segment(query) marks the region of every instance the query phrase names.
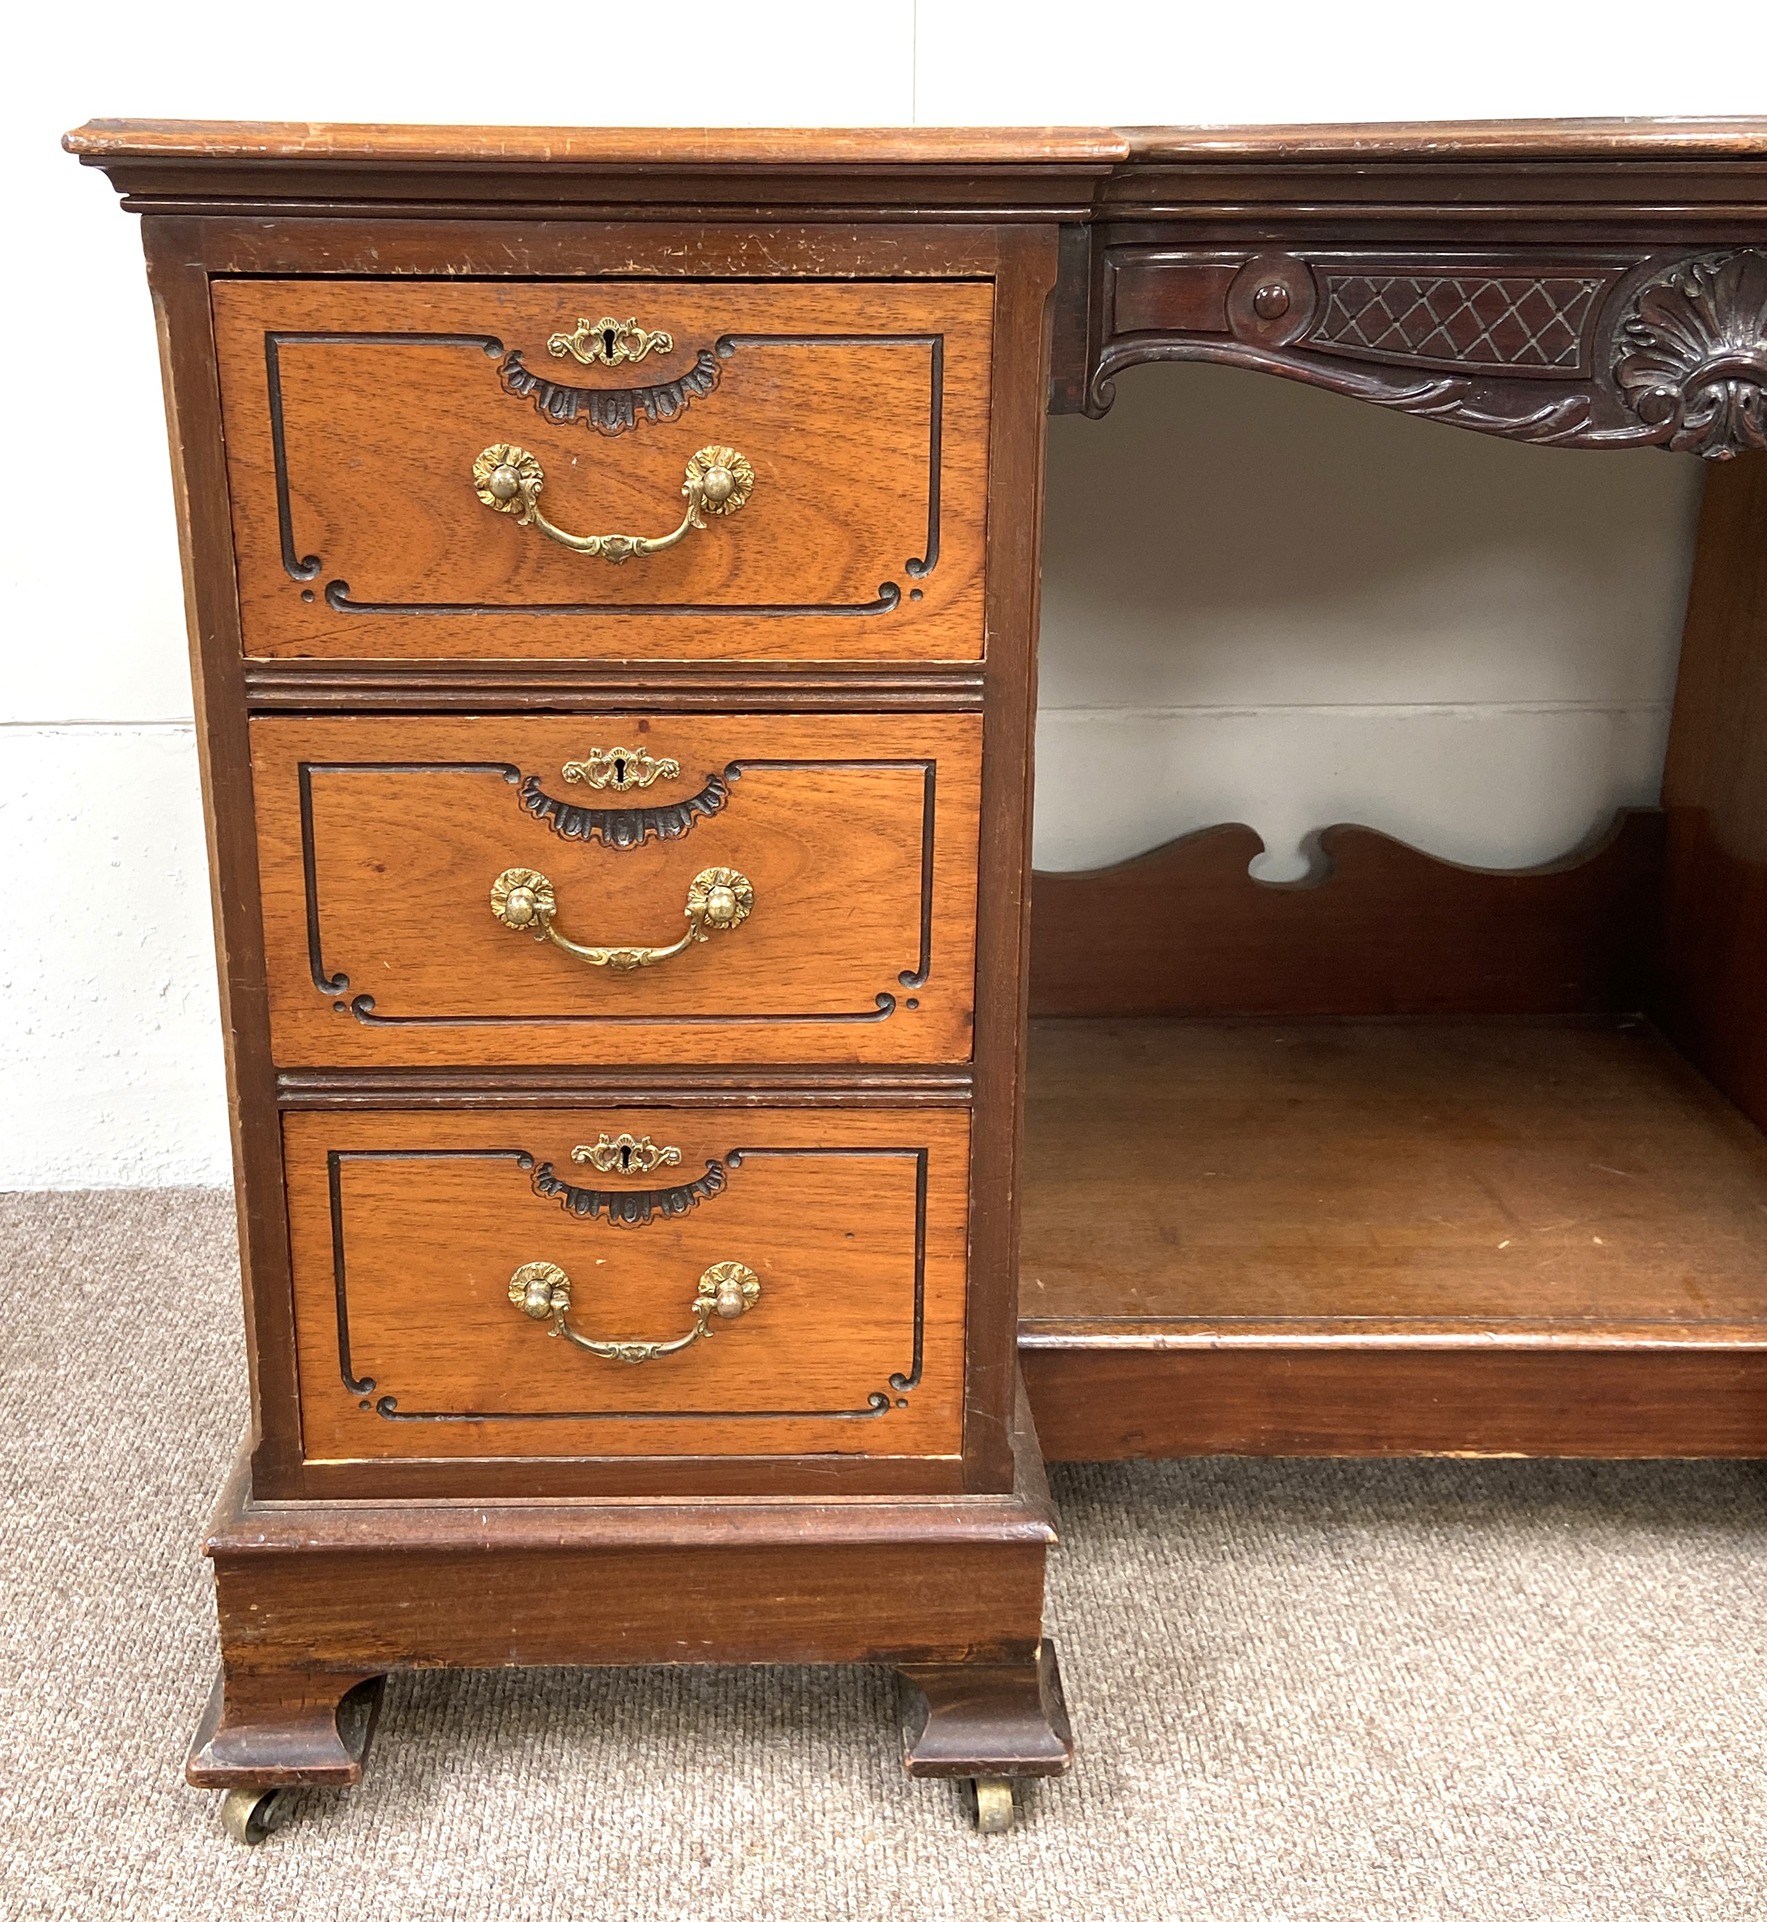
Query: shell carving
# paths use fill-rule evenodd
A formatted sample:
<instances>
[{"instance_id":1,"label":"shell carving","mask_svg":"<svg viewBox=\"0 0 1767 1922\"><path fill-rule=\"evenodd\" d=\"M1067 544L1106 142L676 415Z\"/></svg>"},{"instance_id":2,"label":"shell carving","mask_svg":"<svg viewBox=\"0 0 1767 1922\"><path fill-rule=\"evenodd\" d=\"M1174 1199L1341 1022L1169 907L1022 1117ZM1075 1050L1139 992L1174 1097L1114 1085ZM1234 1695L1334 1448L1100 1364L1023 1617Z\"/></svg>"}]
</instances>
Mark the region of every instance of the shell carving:
<instances>
[{"instance_id":1,"label":"shell carving","mask_svg":"<svg viewBox=\"0 0 1767 1922\"><path fill-rule=\"evenodd\" d=\"M1711 459L1728 459L1741 450L1767 449L1767 253L1754 249L1695 257L1674 266L1642 289L1616 335L1615 380L1632 410L1649 426L1665 428L1664 445Z\"/></svg>"}]
</instances>

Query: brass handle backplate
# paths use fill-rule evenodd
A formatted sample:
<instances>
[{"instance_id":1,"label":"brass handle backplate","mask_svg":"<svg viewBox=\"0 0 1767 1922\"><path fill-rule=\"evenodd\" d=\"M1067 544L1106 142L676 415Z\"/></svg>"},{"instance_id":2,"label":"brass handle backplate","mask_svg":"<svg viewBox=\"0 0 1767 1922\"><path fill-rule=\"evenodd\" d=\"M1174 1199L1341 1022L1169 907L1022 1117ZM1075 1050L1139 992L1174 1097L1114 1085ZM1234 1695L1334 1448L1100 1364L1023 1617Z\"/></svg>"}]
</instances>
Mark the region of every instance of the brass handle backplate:
<instances>
[{"instance_id":1,"label":"brass handle backplate","mask_svg":"<svg viewBox=\"0 0 1767 1922\"><path fill-rule=\"evenodd\" d=\"M719 1262L702 1273L691 1308L693 1327L682 1337L658 1342L593 1340L568 1325L572 1283L567 1273L555 1264L541 1261L522 1265L510 1276L508 1298L527 1318L551 1322L550 1332L600 1357L636 1365L686 1348L712 1334L712 1317L734 1321L754 1307L761 1293L761 1283L753 1271L739 1262Z\"/></svg>"},{"instance_id":2,"label":"brass handle backplate","mask_svg":"<svg viewBox=\"0 0 1767 1922\"><path fill-rule=\"evenodd\" d=\"M479 499L493 511L511 515L567 548L617 564L672 548L691 531L707 527L705 516L725 517L739 512L752 494L756 480L750 463L736 450L719 445L699 449L687 462L682 490L688 506L678 527L656 538L619 534L578 536L563 531L545 517L537 503L545 480L541 463L531 452L511 444L494 444L484 449L474 462L472 480Z\"/></svg>"},{"instance_id":3,"label":"brass handle backplate","mask_svg":"<svg viewBox=\"0 0 1767 1922\"><path fill-rule=\"evenodd\" d=\"M754 890L747 877L732 868L705 869L691 881L684 911L689 928L677 942L662 946L598 946L579 943L562 934L555 925L556 896L552 881L540 871L512 867L498 875L490 890L490 910L503 926L550 942L589 965L625 972L651 966L685 952L692 944L708 940L714 932L733 928L745 921L754 906Z\"/></svg>"}]
</instances>

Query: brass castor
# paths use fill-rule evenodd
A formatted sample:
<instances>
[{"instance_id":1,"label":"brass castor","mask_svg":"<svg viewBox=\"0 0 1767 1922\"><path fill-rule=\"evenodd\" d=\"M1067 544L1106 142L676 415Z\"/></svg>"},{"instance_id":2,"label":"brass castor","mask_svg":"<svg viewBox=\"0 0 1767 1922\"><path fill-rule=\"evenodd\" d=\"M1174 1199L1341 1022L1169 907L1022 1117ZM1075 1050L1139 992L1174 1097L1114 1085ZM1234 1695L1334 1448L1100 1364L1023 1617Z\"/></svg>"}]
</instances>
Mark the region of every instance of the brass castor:
<instances>
[{"instance_id":1,"label":"brass castor","mask_svg":"<svg viewBox=\"0 0 1767 1922\"><path fill-rule=\"evenodd\" d=\"M1013 1788L1009 1778L977 1777L970 1779L968 1800L977 1834L1003 1834L1011 1829L1014 1818Z\"/></svg>"},{"instance_id":2,"label":"brass castor","mask_svg":"<svg viewBox=\"0 0 1767 1922\"><path fill-rule=\"evenodd\" d=\"M293 1810L294 1791L284 1788L264 1790L237 1788L225 1792L220 1810L223 1827L233 1840L246 1846L257 1846L286 1821Z\"/></svg>"}]
</instances>

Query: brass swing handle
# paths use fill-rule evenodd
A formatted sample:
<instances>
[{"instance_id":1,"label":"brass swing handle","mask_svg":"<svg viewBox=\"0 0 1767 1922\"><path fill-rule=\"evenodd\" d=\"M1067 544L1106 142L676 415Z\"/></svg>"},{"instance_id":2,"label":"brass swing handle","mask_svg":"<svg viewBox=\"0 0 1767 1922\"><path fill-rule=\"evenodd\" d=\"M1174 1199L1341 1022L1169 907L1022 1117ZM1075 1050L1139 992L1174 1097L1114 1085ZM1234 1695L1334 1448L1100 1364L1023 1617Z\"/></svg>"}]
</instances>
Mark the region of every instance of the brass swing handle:
<instances>
[{"instance_id":1,"label":"brass swing handle","mask_svg":"<svg viewBox=\"0 0 1767 1922\"><path fill-rule=\"evenodd\" d=\"M479 499L493 511L515 515L520 525L533 526L547 537L572 550L620 564L633 557L654 554L676 545L692 530L706 528L705 514L723 517L739 512L751 495L756 480L750 463L734 449L717 445L700 449L687 461L682 493L688 503L681 523L670 533L656 537L616 534L580 536L563 531L545 517L537 502L545 480L540 461L524 448L509 444L494 444L484 449L473 464L473 483Z\"/></svg>"},{"instance_id":2,"label":"brass swing handle","mask_svg":"<svg viewBox=\"0 0 1767 1922\"><path fill-rule=\"evenodd\" d=\"M574 1330L567 1321L572 1283L567 1273L553 1263L535 1262L520 1266L509 1279L509 1300L528 1318L553 1323L549 1331L598 1356L635 1365L684 1349L712 1334L711 1317L734 1321L753 1308L761 1293L761 1283L753 1271L739 1262L716 1263L701 1276L692 1306L693 1326L685 1335L665 1342L596 1341Z\"/></svg>"},{"instance_id":3,"label":"brass swing handle","mask_svg":"<svg viewBox=\"0 0 1767 1922\"><path fill-rule=\"evenodd\" d=\"M491 912L504 926L550 942L589 965L625 972L651 966L685 952L692 944L708 940L713 932L734 928L747 918L754 905L754 890L746 876L730 868L710 868L699 873L690 884L685 909L688 929L677 942L664 946L598 946L579 943L562 934L555 925L556 897L552 882L542 872L514 867L499 874L490 890Z\"/></svg>"}]
</instances>

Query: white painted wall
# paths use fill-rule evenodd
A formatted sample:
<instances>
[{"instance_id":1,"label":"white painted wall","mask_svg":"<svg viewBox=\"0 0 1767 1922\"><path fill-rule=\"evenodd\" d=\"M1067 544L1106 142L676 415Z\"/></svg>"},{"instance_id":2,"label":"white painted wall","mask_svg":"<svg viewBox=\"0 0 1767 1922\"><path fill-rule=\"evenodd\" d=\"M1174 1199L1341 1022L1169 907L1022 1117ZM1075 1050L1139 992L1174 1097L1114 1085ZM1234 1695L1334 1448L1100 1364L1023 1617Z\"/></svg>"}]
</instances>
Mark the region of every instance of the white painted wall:
<instances>
[{"instance_id":1,"label":"white painted wall","mask_svg":"<svg viewBox=\"0 0 1767 1922\"><path fill-rule=\"evenodd\" d=\"M1133 0L1087 16L1064 0L747 0L740 10L631 27L633 54L609 57L605 27L544 16L491 16L477 0L312 0L291 14L203 0L91 0L80 8L34 9L8 30L0 107L13 281L0 312L12 489L0 532L5 649L0 705L0 1188L225 1180L226 1125L176 554L151 323L135 231L102 181L57 151L60 131L91 115L659 124L1105 123L1761 110L1767 15L1756 0L1711 0L1700 15L1701 59L1640 58L1661 29L1661 6L1590 9L1487 0L1473 19L1389 0L1324 9L1274 0L1256 11ZM1354 815L1466 859L1530 860L1568 845L1610 805L1654 790L1691 491L1680 463L1653 455L1581 457L1502 447L1244 377L1165 368L1126 375L1111 421L1053 423L1041 851L1050 864L1091 863L1228 814L1251 820L1278 846L1320 821ZM1164 428L1195 436L1181 465Z\"/></svg>"},{"instance_id":2,"label":"white painted wall","mask_svg":"<svg viewBox=\"0 0 1767 1922\"><path fill-rule=\"evenodd\" d=\"M1050 869L1101 866L1198 826L1245 820L1267 843L1254 871L1273 881L1307 872L1298 844L1311 830L1345 819L1376 827L1447 858L1480 865L1521 866L1567 853L1608 822L1616 807L1657 799L1701 476L1699 460L1649 449L1603 455L1506 443L1235 369L1151 365L1119 376L1117 404L1103 422L1051 421L1038 745L1037 862Z\"/></svg>"}]
</instances>

